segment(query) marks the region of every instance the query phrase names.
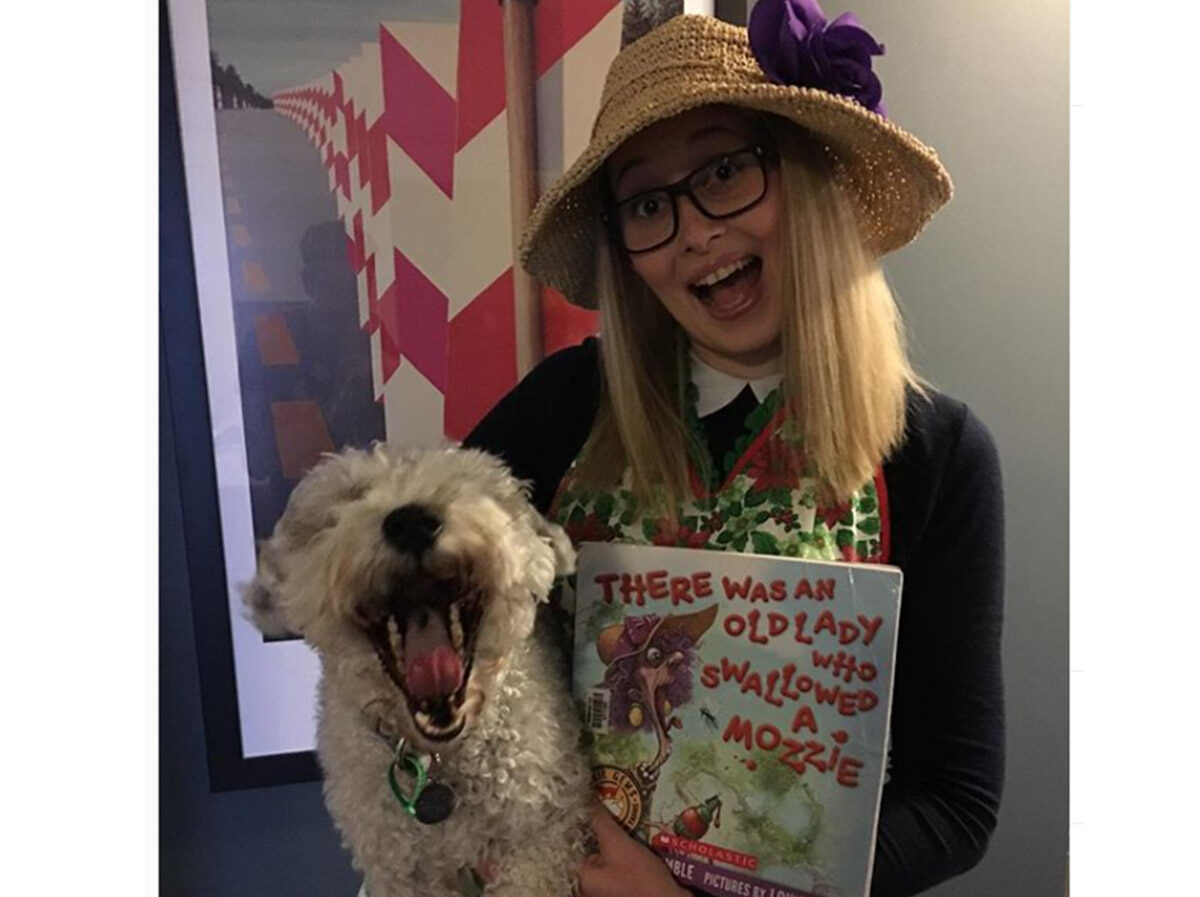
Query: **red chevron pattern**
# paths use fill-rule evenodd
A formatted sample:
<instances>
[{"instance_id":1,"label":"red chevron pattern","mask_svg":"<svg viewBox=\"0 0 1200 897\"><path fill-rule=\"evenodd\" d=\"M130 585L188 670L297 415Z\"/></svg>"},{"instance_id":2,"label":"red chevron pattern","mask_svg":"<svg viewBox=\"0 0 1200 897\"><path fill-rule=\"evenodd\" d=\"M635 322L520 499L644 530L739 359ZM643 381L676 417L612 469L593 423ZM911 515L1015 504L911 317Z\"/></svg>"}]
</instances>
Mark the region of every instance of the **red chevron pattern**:
<instances>
[{"instance_id":1,"label":"red chevron pattern","mask_svg":"<svg viewBox=\"0 0 1200 897\"><path fill-rule=\"evenodd\" d=\"M275 108L303 128L322 156L346 231L348 260L359 279L361 326L372 335L377 397L384 401L389 433L441 433L459 439L517 379L512 281L501 6L494 0L461 0L459 26L384 22L379 27L379 40L320 81L277 94ZM597 102L604 70L618 46L620 10L618 0L542 0L535 7L536 70L540 77L559 65L558 94L539 95L539 119L562 117L569 102ZM543 343L549 352L596 330L595 315L574 309L547 290ZM429 387L442 396L441 419L431 424L409 419L407 406L429 405L404 398L411 387L424 395ZM587 134L561 133L562 146L552 147L551 157L569 160L584 144ZM568 130L560 125L547 127L549 134Z\"/></svg>"},{"instance_id":2,"label":"red chevron pattern","mask_svg":"<svg viewBox=\"0 0 1200 897\"><path fill-rule=\"evenodd\" d=\"M453 194L453 154L457 106L454 98L444 90L420 63L385 29L381 29L380 44L383 83L385 131L421 168L448 197Z\"/></svg>"},{"instance_id":3,"label":"red chevron pattern","mask_svg":"<svg viewBox=\"0 0 1200 897\"><path fill-rule=\"evenodd\" d=\"M487 0L464 0L461 6L460 49L458 60L459 94L459 137L457 148L463 147L505 108L505 89L502 30L502 9L500 3ZM534 28L536 36L536 73L542 76L618 5L620 0L541 0L534 7ZM460 52L464 46L470 49L469 53Z\"/></svg>"}]
</instances>

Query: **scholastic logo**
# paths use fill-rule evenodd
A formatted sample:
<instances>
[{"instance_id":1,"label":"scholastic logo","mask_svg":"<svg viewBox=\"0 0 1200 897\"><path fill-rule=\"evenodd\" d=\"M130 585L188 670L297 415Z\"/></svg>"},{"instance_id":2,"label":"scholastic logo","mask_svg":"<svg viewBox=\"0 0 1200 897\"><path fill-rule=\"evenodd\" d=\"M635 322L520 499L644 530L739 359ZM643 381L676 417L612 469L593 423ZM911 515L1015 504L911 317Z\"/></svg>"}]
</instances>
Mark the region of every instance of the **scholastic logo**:
<instances>
[{"instance_id":1,"label":"scholastic logo","mask_svg":"<svg viewBox=\"0 0 1200 897\"><path fill-rule=\"evenodd\" d=\"M722 863L755 872L758 867L757 857L726 848L665 833L660 833L653 836L651 844L654 848L692 855L716 862Z\"/></svg>"}]
</instances>

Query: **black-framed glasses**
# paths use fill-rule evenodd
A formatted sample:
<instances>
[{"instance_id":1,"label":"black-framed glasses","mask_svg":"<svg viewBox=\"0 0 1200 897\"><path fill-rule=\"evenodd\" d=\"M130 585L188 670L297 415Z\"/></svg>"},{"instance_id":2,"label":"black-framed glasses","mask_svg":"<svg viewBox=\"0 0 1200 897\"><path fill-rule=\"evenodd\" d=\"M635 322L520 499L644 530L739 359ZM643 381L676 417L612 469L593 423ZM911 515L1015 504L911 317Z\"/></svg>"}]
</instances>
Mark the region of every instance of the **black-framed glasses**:
<instances>
[{"instance_id":1,"label":"black-framed glasses","mask_svg":"<svg viewBox=\"0 0 1200 897\"><path fill-rule=\"evenodd\" d=\"M773 156L771 150L762 145L752 145L727 154L697 169L675 183L637 194L614 205L602 217L615 239L628 251L634 254L652 251L670 242L677 235L679 223L678 197L685 194L703 215L714 220L729 218L746 211L762 200L767 190L767 164Z\"/></svg>"}]
</instances>

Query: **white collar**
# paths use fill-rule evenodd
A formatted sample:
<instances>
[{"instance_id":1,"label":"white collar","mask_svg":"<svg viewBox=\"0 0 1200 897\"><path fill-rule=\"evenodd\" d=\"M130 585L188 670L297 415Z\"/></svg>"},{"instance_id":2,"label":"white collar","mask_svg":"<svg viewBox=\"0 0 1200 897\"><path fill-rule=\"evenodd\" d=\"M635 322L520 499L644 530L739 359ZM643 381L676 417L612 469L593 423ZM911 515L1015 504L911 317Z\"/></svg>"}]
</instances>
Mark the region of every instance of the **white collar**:
<instances>
[{"instance_id":1,"label":"white collar","mask_svg":"<svg viewBox=\"0 0 1200 897\"><path fill-rule=\"evenodd\" d=\"M691 378L698 391L698 397L696 406L697 416L702 418L719 410L734 400L748 384L760 403L781 383L781 375L777 373L753 380L742 379L717 370L700 359L694 353L690 353L691 365Z\"/></svg>"}]
</instances>

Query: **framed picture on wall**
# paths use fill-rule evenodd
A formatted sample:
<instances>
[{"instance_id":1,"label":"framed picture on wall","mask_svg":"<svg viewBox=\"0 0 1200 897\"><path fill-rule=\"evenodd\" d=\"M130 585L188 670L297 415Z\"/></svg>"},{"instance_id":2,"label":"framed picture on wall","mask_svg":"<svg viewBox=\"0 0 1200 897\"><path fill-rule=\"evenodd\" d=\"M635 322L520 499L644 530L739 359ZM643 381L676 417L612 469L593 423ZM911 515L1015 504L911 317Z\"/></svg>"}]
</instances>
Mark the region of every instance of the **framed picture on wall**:
<instances>
[{"instance_id":1,"label":"framed picture on wall","mask_svg":"<svg viewBox=\"0 0 1200 897\"><path fill-rule=\"evenodd\" d=\"M269 536L295 484L325 452L381 440L429 446L462 437L538 358L596 331L596 319L513 272L513 243L521 222L512 197L523 182L545 187L585 145L608 63L619 47L622 7L620 0L460 0L376 0L319 4L321 17L302 22L284 0L171 0L168 4L198 301L163 296L162 318L170 400L176 438L211 785L215 791L316 778L314 755L317 659L299 639L265 640L242 615L240 588L254 576L256 542ZM515 86L505 80L505 3L525 6L533 39L526 47L533 121L519 159L509 149Z\"/></svg>"}]
</instances>

